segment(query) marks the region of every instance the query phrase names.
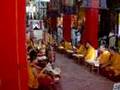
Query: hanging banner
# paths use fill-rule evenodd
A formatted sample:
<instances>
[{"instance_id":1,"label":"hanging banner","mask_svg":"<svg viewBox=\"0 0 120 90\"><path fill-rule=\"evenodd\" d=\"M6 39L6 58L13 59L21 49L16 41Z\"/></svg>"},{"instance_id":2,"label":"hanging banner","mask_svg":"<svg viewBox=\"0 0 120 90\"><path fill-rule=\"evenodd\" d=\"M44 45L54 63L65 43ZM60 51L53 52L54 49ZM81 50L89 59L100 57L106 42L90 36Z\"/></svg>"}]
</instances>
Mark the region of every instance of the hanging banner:
<instances>
[{"instance_id":1,"label":"hanging banner","mask_svg":"<svg viewBox=\"0 0 120 90\"><path fill-rule=\"evenodd\" d=\"M99 0L83 0L83 2L81 6L81 7L88 8L99 8Z\"/></svg>"},{"instance_id":2,"label":"hanging banner","mask_svg":"<svg viewBox=\"0 0 120 90\"><path fill-rule=\"evenodd\" d=\"M74 7L66 6L65 6L63 11L64 11L65 14L75 14L76 13L76 9Z\"/></svg>"},{"instance_id":3,"label":"hanging banner","mask_svg":"<svg viewBox=\"0 0 120 90\"><path fill-rule=\"evenodd\" d=\"M75 0L62 0L62 5L65 6L70 6L70 7L74 6L75 2Z\"/></svg>"},{"instance_id":4,"label":"hanging banner","mask_svg":"<svg viewBox=\"0 0 120 90\"><path fill-rule=\"evenodd\" d=\"M75 0L62 0L63 13L68 14L75 14L76 12L75 4Z\"/></svg>"},{"instance_id":5,"label":"hanging banner","mask_svg":"<svg viewBox=\"0 0 120 90\"><path fill-rule=\"evenodd\" d=\"M101 0L99 1L100 5L99 7L102 9L107 9L107 1L105 0Z\"/></svg>"},{"instance_id":6,"label":"hanging banner","mask_svg":"<svg viewBox=\"0 0 120 90\"><path fill-rule=\"evenodd\" d=\"M60 6L59 1L60 0L50 0L50 8L53 10L59 10L59 6L60 8L59 4Z\"/></svg>"},{"instance_id":7,"label":"hanging banner","mask_svg":"<svg viewBox=\"0 0 120 90\"><path fill-rule=\"evenodd\" d=\"M91 7L94 8L99 8L99 0L90 0L91 2Z\"/></svg>"},{"instance_id":8,"label":"hanging banner","mask_svg":"<svg viewBox=\"0 0 120 90\"><path fill-rule=\"evenodd\" d=\"M50 0L41 0L41 2L50 2Z\"/></svg>"},{"instance_id":9,"label":"hanging banner","mask_svg":"<svg viewBox=\"0 0 120 90\"><path fill-rule=\"evenodd\" d=\"M81 6L82 7L86 8L91 7L91 0L83 0L83 2Z\"/></svg>"},{"instance_id":10,"label":"hanging banner","mask_svg":"<svg viewBox=\"0 0 120 90\"><path fill-rule=\"evenodd\" d=\"M65 0L65 6L73 6L74 4L74 0Z\"/></svg>"}]
</instances>

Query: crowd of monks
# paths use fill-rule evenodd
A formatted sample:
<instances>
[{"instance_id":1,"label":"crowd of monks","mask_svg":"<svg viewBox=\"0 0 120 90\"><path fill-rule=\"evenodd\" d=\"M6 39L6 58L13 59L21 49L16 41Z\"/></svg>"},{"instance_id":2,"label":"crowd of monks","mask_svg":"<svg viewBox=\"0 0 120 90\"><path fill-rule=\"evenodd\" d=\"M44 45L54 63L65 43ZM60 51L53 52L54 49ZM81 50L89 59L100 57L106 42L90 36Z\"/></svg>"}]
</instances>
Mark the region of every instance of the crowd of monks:
<instances>
[{"instance_id":1,"label":"crowd of monks","mask_svg":"<svg viewBox=\"0 0 120 90\"><path fill-rule=\"evenodd\" d=\"M28 82L29 90L56 90L55 83L58 83L60 79L60 73L61 71L59 67L55 65L55 50L56 44L54 40L50 34L46 32L44 32L43 37L44 38L36 42L35 40L31 38L27 38L27 44L26 42L27 48L27 53L28 69L28 73L29 77Z\"/></svg>"},{"instance_id":2,"label":"crowd of monks","mask_svg":"<svg viewBox=\"0 0 120 90\"><path fill-rule=\"evenodd\" d=\"M28 68L28 72L29 78L28 85L30 90L55 90L55 83L60 80L60 69L55 67L55 58L56 51L57 51L63 54L63 52L67 56L71 58L73 58L73 60L80 64L82 64L90 68L90 71L95 70L99 71L99 75L100 74L113 80L120 80L120 55L115 47L106 48L103 46L101 46L97 49L96 49L89 43L83 43L85 44L80 43L76 46L73 46L71 42L65 41L64 40L62 41L58 44L56 42L52 36L52 35L46 32L44 32L43 37L44 38L36 42L31 38L28 38L27 41L26 45L27 47L27 54Z\"/></svg>"},{"instance_id":3,"label":"crowd of monks","mask_svg":"<svg viewBox=\"0 0 120 90\"><path fill-rule=\"evenodd\" d=\"M67 55L67 56L71 56L69 57L74 59L73 60L80 64L80 63L85 65L86 66L90 68L90 71L93 67L95 68L100 72L98 73L106 77L116 81L116 80L119 81L120 79L120 53L119 55L118 51L115 47L105 48L105 46L101 46L97 49L96 49L91 45L90 44L90 43L83 44L79 43L80 44L75 47L76 46L72 46L71 42L63 41L62 41L60 45L58 47L58 52L61 52Z\"/></svg>"}]
</instances>

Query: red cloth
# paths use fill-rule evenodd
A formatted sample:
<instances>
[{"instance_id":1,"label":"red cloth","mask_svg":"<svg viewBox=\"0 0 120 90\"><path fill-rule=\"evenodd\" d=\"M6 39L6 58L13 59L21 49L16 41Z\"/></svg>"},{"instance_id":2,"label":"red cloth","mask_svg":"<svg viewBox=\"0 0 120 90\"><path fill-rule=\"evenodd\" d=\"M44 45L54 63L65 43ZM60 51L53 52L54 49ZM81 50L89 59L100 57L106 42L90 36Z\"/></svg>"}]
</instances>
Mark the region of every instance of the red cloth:
<instances>
[{"instance_id":1,"label":"red cloth","mask_svg":"<svg viewBox=\"0 0 120 90\"><path fill-rule=\"evenodd\" d=\"M54 82L53 79L48 76L44 76L46 77L42 77L38 79L39 85L42 86L48 87L51 86L52 83Z\"/></svg>"}]
</instances>

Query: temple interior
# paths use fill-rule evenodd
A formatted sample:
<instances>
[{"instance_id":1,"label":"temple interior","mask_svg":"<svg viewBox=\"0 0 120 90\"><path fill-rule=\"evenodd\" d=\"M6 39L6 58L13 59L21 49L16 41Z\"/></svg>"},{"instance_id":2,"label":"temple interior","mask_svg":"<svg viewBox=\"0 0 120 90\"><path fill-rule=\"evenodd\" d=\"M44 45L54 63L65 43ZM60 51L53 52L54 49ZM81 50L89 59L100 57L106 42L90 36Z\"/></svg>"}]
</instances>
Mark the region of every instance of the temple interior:
<instances>
[{"instance_id":1,"label":"temple interior","mask_svg":"<svg viewBox=\"0 0 120 90\"><path fill-rule=\"evenodd\" d=\"M1 6L1 16L0 18L1 22L0 26L1 31L0 40L1 41L0 48L1 59L0 66L0 90L120 90L120 0L11 0L7 1L2 1Z\"/></svg>"}]
</instances>

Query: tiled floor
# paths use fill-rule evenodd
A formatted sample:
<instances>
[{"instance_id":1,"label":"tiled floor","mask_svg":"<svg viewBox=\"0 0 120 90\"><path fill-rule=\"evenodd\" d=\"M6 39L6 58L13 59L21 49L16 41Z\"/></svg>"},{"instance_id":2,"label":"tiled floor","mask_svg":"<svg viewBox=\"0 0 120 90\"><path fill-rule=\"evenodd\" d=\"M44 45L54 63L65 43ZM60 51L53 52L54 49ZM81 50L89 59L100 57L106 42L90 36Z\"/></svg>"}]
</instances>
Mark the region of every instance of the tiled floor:
<instances>
[{"instance_id":1,"label":"tiled floor","mask_svg":"<svg viewBox=\"0 0 120 90\"><path fill-rule=\"evenodd\" d=\"M59 89L57 90L112 90L114 82L111 81L97 74L89 72L88 68L84 67L86 66L81 66L74 63L72 59L69 59L63 55L59 54L57 54L56 64L62 69L62 75L61 73L62 77L60 83L61 84L58 84Z\"/></svg>"}]
</instances>

